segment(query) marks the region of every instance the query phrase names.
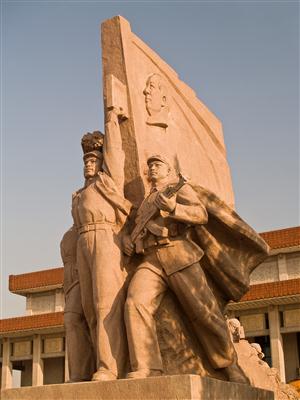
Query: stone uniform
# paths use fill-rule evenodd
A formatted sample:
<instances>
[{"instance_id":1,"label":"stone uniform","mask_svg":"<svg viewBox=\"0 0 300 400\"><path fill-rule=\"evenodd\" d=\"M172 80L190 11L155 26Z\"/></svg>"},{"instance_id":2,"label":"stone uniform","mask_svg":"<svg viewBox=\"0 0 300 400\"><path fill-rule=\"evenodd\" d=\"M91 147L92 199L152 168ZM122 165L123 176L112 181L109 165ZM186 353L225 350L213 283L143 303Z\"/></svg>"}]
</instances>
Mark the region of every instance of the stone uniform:
<instances>
[{"instance_id":1,"label":"stone uniform","mask_svg":"<svg viewBox=\"0 0 300 400\"><path fill-rule=\"evenodd\" d=\"M73 195L72 210L73 220L79 234L77 250L77 257L83 309L90 330L95 352L97 356L97 370L106 373L108 377L114 378L122 376L127 354L127 344L123 316L123 310L125 298L125 292L124 285L126 274L121 265L121 254L118 235L122 218L129 212L131 204L123 198L124 170L124 157L118 120L116 115L112 114L106 125L106 132L103 153L104 159L103 172L99 172L90 184Z\"/></svg>"},{"instance_id":2,"label":"stone uniform","mask_svg":"<svg viewBox=\"0 0 300 400\"><path fill-rule=\"evenodd\" d=\"M78 272L76 265L76 250L78 234L74 226L64 234L60 245L62 258L64 266L64 288L65 298L64 321L65 329L66 333L67 351L70 381L74 382L90 380L96 368L95 358L91 339L88 326L82 309L80 287L79 285Z\"/></svg>"},{"instance_id":3,"label":"stone uniform","mask_svg":"<svg viewBox=\"0 0 300 400\"><path fill-rule=\"evenodd\" d=\"M200 262L204 252L196 243L191 240L192 226L196 224L205 224L207 220L206 210L201 204L197 195L188 183L187 184L181 188L177 194L175 210L171 213L161 211L149 221L144 232L143 243L143 259L130 283L125 308L125 318L129 347L132 371L149 370L163 371L161 356L157 336L154 316L168 287L173 291L191 322L198 339L202 344L211 363L214 368L224 368L232 364L235 357L235 352L231 342L226 322L213 293L208 284ZM137 212L136 225L141 220L153 203L157 193L153 192L144 201Z\"/></svg>"}]
</instances>

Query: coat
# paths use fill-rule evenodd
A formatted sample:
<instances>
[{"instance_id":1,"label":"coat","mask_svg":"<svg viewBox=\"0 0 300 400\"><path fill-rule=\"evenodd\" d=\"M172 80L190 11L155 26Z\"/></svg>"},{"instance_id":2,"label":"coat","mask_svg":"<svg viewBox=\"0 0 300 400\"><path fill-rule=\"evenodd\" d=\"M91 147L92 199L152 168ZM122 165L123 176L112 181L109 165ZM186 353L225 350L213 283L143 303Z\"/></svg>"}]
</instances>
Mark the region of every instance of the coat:
<instances>
[{"instance_id":1,"label":"coat","mask_svg":"<svg viewBox=\"0 0 300 400\"><path fill-rule=\"evenodd\" d=\"M239 216L239 215L213 193L202 187L197 185L192 185L197 194L199 199L206 210L208 215L207 223L203 225L195 225L194 228L196 235L195 240L198 245L203 249L204 253L201 263L206 272L219 289L225 301L233 300L238 301L249 290L250 276L251 272L262 262L266 259L269 253L269 247L263 239L244 221Z\"/></svg>"}]
</instances>

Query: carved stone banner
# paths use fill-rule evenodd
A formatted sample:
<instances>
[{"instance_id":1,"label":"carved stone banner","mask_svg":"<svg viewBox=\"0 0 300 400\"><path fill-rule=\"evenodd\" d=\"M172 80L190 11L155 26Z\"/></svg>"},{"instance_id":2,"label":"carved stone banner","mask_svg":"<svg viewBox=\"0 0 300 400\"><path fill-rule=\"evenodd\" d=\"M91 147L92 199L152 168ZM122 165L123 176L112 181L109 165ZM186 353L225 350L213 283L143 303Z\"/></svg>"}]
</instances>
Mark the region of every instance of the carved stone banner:
<instances>
[{"instance_id":1,"label":"carved stone banner","mask_svg":"<svg viewBox=\"0 0 300 400\"><path fill-rule=\"evenodd\" d=\"M240 298L247 285L242 263L251 253L246 245L241 256L237 237L230 238L231 233L223 233L213 223L215 217L224 219L223 212L229 216L230 232L240 224L233 213L234 201L230 171L227 161L221 122L216 117L197 97L194 91L181 80L173 69L132 32L129 23L123 18L118 16L102 23L102 47L104 102L105 118L112 108L122 110L124 118L120 125L123 149L125 153L125 197L138 207L150 191L151 169L158 162L169 166L174 176L179 173L190 178L190 184L200 185L198 196L206 205L208 212L212 212L213 217L208 217L211 233L207 235L207 231L199 226L206 226L205 216L201 219L201 207L195 208L197 195L192 189L179 207L189 204L189 213L195 212L194 219L187 215L180 221L190 226L198 223L198 234L199 246L204 249L211 244L211 234L222 244L215 243L195 270L195 277L187 284L191 293L195 290L196 294L189 297L175 289L167 290L156 312L156 328L144 328L153 324L150 313L143 314L144 322L140 321L141 331L135 332L140 314L135 311L140 306L148 310L155 301L139 305L155 285L149 282L141 290L143 272L136 270L128 289L125 316L133 374L128 377L136 377L136 370L148 369L159 370L162 362L165 374L194 373L226 379L223 371L228 364L225 359L221 362L217 350L207 350L219 341L225 344L226 338L216 338L222 331L226 335L225 321L222 314L225 298ZM197 246L190 250L191 242L185 242L185 237L178 232L179 225L175 223L172 236L172 227L153 216L148 218L147 214L153 205L149 195L138 210L135 229L130 237L135 246L135 252L144 254L142 269L154 268L155 257L147 259L147 253L156 254L155 246L162 247L172 242L170 250L158 250L160 263L157 267L166 271L169 263L171 279L175 279L179 270L197 262L202 257L203 251ZM212 318L206 318L198 309L199 324L193 323L193 310L183 311L183 297L187 302L200 301L200 296L208 286L212 289L202 303L211 298L210 310L214 306L217 310ZM148 334L153 340L148 353L137 337ZM235 270L228 278L223 274L225 262L230 269L237 263L237 257L241 257ZM220 317L220 329L215 333L210 321ZM245 223L244 228L256 242L256 235ZM170 202L168 206L161 205L160 210L167 211L175 207ZM245 261L245 273L251 264L253 269L257 263ZM207 277L200 278L201 267L208 270ZM142 261L133 257L131 267ZM191 267L181 272L184 277L191 271ZM214 340L206 342L204 338L212 336ZM148 232L146 238L141 237L144 230ZM230 284L238 279L242 284ZM218 289L214 283L220 283L222 287ZM155 178L151 177L152 191ZM218 199L215 204L213 199L216 194ZM148 279L156 278L150 273ZM209 274L214 274L212 283ZM131 255L129 246L126 254ZM176 288L185 285L180 282ZM140 348L145 354L138 354ZM219 366L212 369L212 363ZM162 251L166 252L164 261ZM175 244L175 235L179 240ZM258 248L266 246L260 243ZM198 340L194 334L198 331ZM221 295L219 289L226 294ZM150 365L151 351L153 355Z\"/></svg>"},{"instance_id":2,"label":"carved stone banner","mask_svg":"<svg viewBox=\"0 0 300 400\"><path fill-rule=\"evenodd\" d=\"M217 118L197 97L194 91L181 80L173 69L130 30L129 22L119 16L106 21L102 25L103 78L105 83L112 76L126 86L129 118L122 126L123 145L127 155L125 164L126 176L125 196L135 202L142 200L144 190L149 188L145 173L147 168L146 161L150 155L163 153L169 158L176 170L188 176L199 184L215 193L229 205L234 206L234 199L230 171L227 161L221 122ZM104 84L104 91L105 111L111 104L112 95L109 90L110 85ZM114 106L123 106L118 103Z\"/></svg>"}]
</instances>

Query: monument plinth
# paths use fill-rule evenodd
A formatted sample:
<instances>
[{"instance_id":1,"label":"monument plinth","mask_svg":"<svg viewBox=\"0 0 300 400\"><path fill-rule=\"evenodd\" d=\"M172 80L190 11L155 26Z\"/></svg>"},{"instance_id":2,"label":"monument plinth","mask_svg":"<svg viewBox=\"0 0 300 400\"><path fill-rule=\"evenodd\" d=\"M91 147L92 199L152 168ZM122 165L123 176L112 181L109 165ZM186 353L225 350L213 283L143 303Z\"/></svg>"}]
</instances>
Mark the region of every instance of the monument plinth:
<instances>
[{"instance_id":1,"label":"monument plinth","mask_svg":"<svg viewBox=\"0 0 300 400\"><path fill-rule=\"evenodd\" d=\"M221 381L210 378L202 378L196 375L175 375L173 376L154 377L143 379L119 380L108 382L92 382L52 385L4 390L1 394L1 400L66 400L88 400L167 400L255 400L273 400L274 396L273 392L251 387L247 385Z\"/></svg>"}]
</instances>

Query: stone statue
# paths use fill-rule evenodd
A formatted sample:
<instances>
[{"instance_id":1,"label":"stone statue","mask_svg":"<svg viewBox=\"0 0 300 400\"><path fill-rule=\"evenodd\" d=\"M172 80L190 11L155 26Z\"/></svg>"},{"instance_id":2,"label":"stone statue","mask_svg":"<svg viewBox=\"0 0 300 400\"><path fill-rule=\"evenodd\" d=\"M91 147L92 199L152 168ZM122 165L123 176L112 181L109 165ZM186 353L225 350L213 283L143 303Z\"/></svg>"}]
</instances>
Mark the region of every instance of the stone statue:
<instances>
[{"instance_id":1,"label":"stone statue","mask_svg":"<svg viewBox=\"0 0 300 400\"><path fill-rule=\"evenodd\" d=\"M131 32L129 24L120 16L105 22L102 27L104 96L106 118L105 137L99 132L85 135L82 139L85 185L73 195L72 211L77 237L77 264L83 313L87 323L97 364L92 380L111 380L124 377L133 378L166 374L191 373L247 384L249 380L240 367L224 314L225 305L230 301L238 301L249 289L249 276L255 267L267 257L269 247L233 210L234 200L221 123L166 63ZM176 356L179 342L181 355L167 365L163 352L169 345ZM193 178L187 181L181 174L175 174L183 170ZM125 264L122 259L121 243L126 255L130 257ZM147 163L150 185L144 174ZM129 358L131 367L130 373L125 369ZM240 333L234 327L236 338L240 338ZM143 196L150 186L150 194Z\"/></svg>"},{"instance_id":2,"label":"stone statue","mask_svg":"<svg viewBox=\"0 0 300 400\"><path fill-rule=\"evenodd\" d=\"M242 335L234 335L233 342L238 357L238 361L240 366L249 380L251 385L263 389L274 391L274 396L275 400L295 400L300 399L296 391L291 385L282 383L277 368L272 368L263 360L265 356L262 351L261 346L257 343L249 343L243 334L244 331L238 319L232 318L227 321L230 331L236 333L241 331Z\"/></svg>"},{"instance_id":3,"label":"stone statue","mask_svg":"<svg viewBox=\"0 0 300 400\"><path fill-rule=\"evenodd\" d=\"M108 111L105 129L105 137L98 132L87 134L82 139L85 185L73 195L72 212L75 227L78 233L77 259L83 311L88 324L97 360L97 370L93 376L92 380L109 380L122 377L127 357L127 344L125 330L123 322L123 307L125 299L125 287L126 271L122 266L121 253L119 245L119 232L123 222L131 207L131 203L124 198L123 190L124 184L124 156L119 125L122 120L122 112L116 107Z\"/></svg>"},{"instance_id":4,"label":"stone statue","mask_svg":"<svg viewBox=\"0 0 300 400\"><path fill-rule=\"evenodd\" d=\"M235 318L231 318L227 320L228 326L230 332L231 338L234 343L238 342L242 339L245 339L245 335L243 327L241 325L239 320Z\"/></svg>"},{"instance_id":5,"label":"stone statue","mask_svg":"<svg viewBox=\"0 0 300 400\"><path fill-rule=\"evenodd\" d=\"M164 128L168 128L168 120L169 108L167 102L167 92L166 85L160 75L155 72L148 77L145 88L143 92L145 96L145 101L146 109L149 115L147 119L147 124L157 126Z\"/></svg>"},{"instance_id":6,"label":"stone statue","mask_svg":"<svg viewBox=\"0 0 300 400\"><path fill-rule=\"evenodd\" d=\"M73 227L64 234L60 245L62 258L64 266L64 290L65 298L64 321L66 336L69 371L69 382L90 381L96 368L95 357L89 330L83 311L82 307L78 273L76 262L76 251L78 235L77 230Z\"/></svg>"},{"instance_id":7,"label":"stone statue","mask_svg":"<svg viewBox=\"0 0 300 400\"><path fill-rule=\"evenodd\" d=\"M209 209L205 203L203 193L186 183L174 192L176 185L170 181L171 166L163 156L156 155L148 158L149 176L152 185L151 192L138 209L135 219L136 229L140 233L137 237L133 233L124 236L123 242L125 254L132 255L135 251L144 255L129 285L125 309L125 319L132 372L126 375L130 378L158 375L162 373L163 367L157 336L154 316L168 288L174 293L184 312L188 316L197 339L202 345L213 368L222 370L230 381L247 384L247 379L237 363L237 358L221 305L207 281L205 267L201 264L205 251L208 257L215 251L216 245L208 232L204 233L199 231L199 227L208 225ZM223 270L231 273L232 264L216 252L211 258L211 264L217 264L221 262ZM239 283L233 281L230 288L232 297L236 296L236 291L243 291L243 287L239 288ZM266 255L267 247L259 238L257 253ZM243 223L245 227L255 236L253 231ZM241 276L241 283L248 278ZM242 223L236 215L236 222ZM224 204L222 212L227 211ZM214 195L206 193L206 197Z\"/></svg>"}]
</instances>

